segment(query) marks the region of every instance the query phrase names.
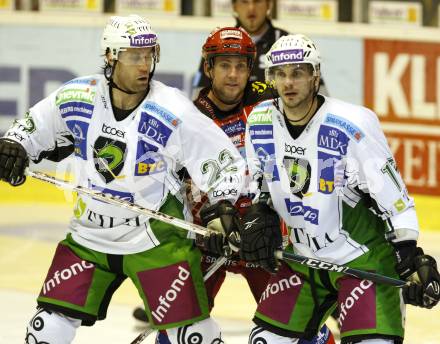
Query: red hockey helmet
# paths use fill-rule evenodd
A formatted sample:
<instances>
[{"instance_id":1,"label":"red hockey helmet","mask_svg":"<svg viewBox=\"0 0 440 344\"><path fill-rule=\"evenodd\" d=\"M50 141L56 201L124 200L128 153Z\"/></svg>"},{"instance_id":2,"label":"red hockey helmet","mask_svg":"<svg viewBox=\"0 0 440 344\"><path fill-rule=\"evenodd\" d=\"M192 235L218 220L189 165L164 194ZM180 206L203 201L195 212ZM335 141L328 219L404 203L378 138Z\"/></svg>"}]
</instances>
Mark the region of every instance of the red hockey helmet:
<instances>
[{"instance_id":1,"label":"red hockey helmet","mask_svg":"<svg viewBox=\"0 0 440 344\"><path fill-rule=\"evenodd\" d=\"M231 55L246 56L248 60L251 69L256 57L256 47L248 33L244 29L235 27L224 27L222 28L218 28L211 32L202 48L203 57L212 68L214 57L222 55Z\"/></svg>"}]
</instances>

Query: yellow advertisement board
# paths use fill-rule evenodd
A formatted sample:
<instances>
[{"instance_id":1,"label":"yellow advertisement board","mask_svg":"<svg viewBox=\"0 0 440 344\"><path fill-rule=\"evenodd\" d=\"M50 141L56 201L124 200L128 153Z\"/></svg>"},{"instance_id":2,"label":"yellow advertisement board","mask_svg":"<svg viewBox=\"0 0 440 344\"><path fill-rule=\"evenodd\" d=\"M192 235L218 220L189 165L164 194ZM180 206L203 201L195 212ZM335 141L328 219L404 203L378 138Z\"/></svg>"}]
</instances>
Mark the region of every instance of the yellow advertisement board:
<instances>
[{"instance_id":1,"label":"yellow advertisement board","mask_svg":"<svg viewBox=\"0 0 440 344\"><path fill-rule=\"evenodd\" d=\"M306 1L286 0L280 0L278 4L278 19L286 19L310 21L329 22L338 22L338 5L337 1L318 1L310 0Z\"/></svg>"},{"instance_id":2,"label":"yellow advertisement board","mask_svg":"<svg viewBox=\"0 0 440 344\"><path fill-rule=\"evenodd\" d=\"M422 26L422 4L418 2L388 1L370 1L369 6L369 22L375 24L394 24L416 26Z\"/></svg>"},{"instance_id":3,"label":"yellow advertisement board","mask_svg":"<svg viewBox=\"0 0 440 344\"><path fill-rule=\"evenodd\" d=\"M7 10L14 10L15 8L15 1L11 0L0 0L0 11Z\"/></svg>"},{"instance_id":4,"label":"yellow advertisement board","mask_svg":"<svg viewBox=\"0 0 440 344\"><path fill-rule=\"evenodd\" d=\"M40 11L60 11L79 12L102 13L103 11L103 0L39 0L39 7Z\"/></svg>"},{"instance_id":5,"label":"yellow advertisement board","mask_svg":"<svg viewBox=\"0 0 440 344\"><path fill-rule=\"evenodd\" d=\"M116 0L115 5L115 9L116 13L121 14L131 14L135 13L140 15L145 14L151 15L152 14L165 14L180 15L181 10L180 7L180 1L176 0Z\"/></svg>"}]
</instances>

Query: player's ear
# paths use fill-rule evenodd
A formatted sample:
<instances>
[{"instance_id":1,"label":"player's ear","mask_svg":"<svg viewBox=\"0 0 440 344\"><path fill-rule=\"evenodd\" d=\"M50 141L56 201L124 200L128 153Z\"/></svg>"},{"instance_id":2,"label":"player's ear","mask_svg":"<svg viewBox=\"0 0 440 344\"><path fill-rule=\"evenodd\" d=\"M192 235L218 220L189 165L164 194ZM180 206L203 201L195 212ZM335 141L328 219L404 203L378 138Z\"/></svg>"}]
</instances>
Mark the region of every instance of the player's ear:
<instances>
[{"instance_id":1,"label":"player's ear","mask_svg":"<svg viewBox=\"0 0 440 344\"><path fill-rule=\"evenodd\" d=\"M316 68L316 71L314 73L314 86L315 92L317 92L319 91L320 83L321 74L320 73L320 69L318 68Z\"/></svg>"},{"instance_id":2,"label":"player's ear","mask_svg":"<svg viewBox=\"0 0 440 344\"><path fill-rule=\"evenodd\" d=\"M315 75L314 88L315 88L315 92L318 92L320 84L320 78L319 73L316 77Z\"/></svg>"},{"instance_id":3,"label":"player's ear","mask_svg":"<svg viewBox=\"0 0 440 344\"><path fill-rule=\"evenodd\" d=\"M267 18L270 18L271 16L272 11L273 7L273 0L266 0L267 2L268 8L266 14Z\"/></svg>"},{"instance_id":4,"label":"player's ear","mask_svg":"<svg viewBox=\"0 0 440 344\"><path fill-rule=\"evenodd\" d=\"M114 62L114 59L112 54L109 48L107 48L105 55L106 62L111 66L113 66Z\"/></svg>"},{"instance_id":5,"label":"player's ear","mask_svg":"<svg viewBox=\"0 0 440 344\"><path fill-rule=\"evenodd\" d=\"M203 65L204 71L205 76L210 79L211 79L211 74L212 68L206 60L205 60Z\"/></svg>"}]
</instances>

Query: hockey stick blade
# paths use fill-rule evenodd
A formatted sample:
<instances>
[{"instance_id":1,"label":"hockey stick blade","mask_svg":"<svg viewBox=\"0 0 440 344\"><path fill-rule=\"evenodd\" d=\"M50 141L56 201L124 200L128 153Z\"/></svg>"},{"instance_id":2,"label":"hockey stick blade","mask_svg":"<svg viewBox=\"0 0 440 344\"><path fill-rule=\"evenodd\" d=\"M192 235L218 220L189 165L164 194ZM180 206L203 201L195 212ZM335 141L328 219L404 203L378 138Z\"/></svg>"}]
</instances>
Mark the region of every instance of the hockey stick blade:
<instances>
[{"instance_id":1,"label":"hockey stick blade","mask_svg":"<svg viewBox=\"0 0 440 344\"><path fill-rule=\"evenodd\" d=\"M376 283L384 284L397 287L402 287L407 284L407 282L379 274L371 272L356 269L345 266L327 262L313 258L306 257L289 252L283 251L276 251L275 254L276 258L287 261L294 262L307 266L314 269L331 271L333 272L337 272L355 277L359 279L365 279L370 281Z\"/></svg>"}]
</instances>

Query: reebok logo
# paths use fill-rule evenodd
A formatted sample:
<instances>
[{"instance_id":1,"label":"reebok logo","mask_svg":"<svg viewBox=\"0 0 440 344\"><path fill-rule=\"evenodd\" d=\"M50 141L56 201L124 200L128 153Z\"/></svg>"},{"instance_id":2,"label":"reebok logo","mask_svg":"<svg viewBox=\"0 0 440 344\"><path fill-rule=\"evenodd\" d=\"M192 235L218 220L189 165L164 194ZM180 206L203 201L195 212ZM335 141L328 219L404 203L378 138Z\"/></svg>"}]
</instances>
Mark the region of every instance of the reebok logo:
<instances>
[{"instance_id":1,"label":"reebok logo","mask_svg":"<svg viewBox=\"0 0 440 344\"><path fill-rule=\"evenodd\" d=\"M160 323L161 323L171 307L171 304L175 301L182 289L185 285L185 281L189 278L190 274L189 270L188 270L183 267L179 265L178 268L178 274L177 278L172 281L171 285L167 291L163 295L161 294L158 298L159 305L156 309L152 311L152 316Z\"/></svg>"},{"instance_id":2,"label":"reebok logo","mask_svg":"<svg viewBox=\"0 0 440 344\"><path fill-rule=\"evenodd\" d=\"M249 221L244 224L245 228L243 229L248 230L255 224L256 224L259 219L259 217L251 221Z\"/></svg>"}]
</instances>

